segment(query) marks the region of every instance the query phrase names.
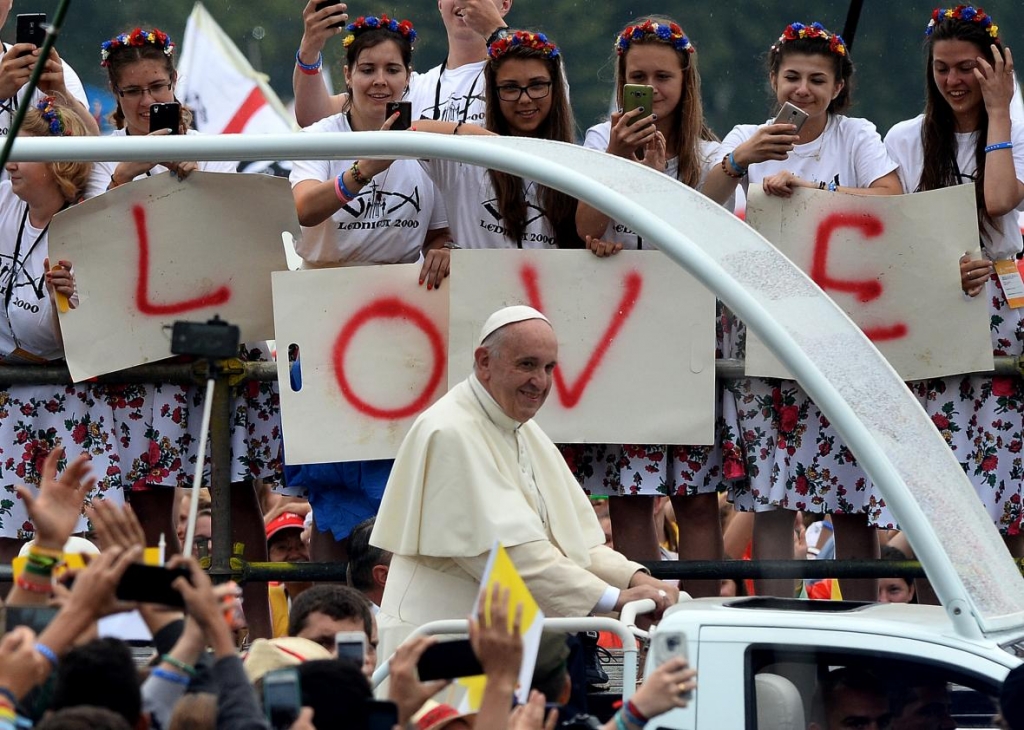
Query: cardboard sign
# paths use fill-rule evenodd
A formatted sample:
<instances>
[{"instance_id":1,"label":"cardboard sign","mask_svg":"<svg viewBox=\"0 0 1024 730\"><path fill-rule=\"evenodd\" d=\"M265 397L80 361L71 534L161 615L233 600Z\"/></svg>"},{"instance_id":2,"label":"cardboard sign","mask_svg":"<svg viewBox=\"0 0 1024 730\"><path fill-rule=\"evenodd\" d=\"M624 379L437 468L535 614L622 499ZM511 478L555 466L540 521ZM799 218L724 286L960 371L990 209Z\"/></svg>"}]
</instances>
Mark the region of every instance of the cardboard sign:
<instances>
[{"instance_id":1,"label":"cardboard sign","mask_svg":"<svg viewBox=\"0 0 1024 730\"><path fill-rule=\"evenodd\" d=\"M448 283L434 291L418 285L420 264L400 264L274 273L273 284L282 420L286 459L291 464L393 458L415 417L447 391ZM300 390L294 390L286 354L292 344L299 347Z\"/></svg>"},{"instance_id":2,"label":"cardboard sign","mask_svg":"<svg viewBox=\"0 0 1024 730\"><path fill-rule=\"evenodd\" d=\"M715 297L659 251L625 251L603 260L586 251L458 250L452 256L451 293L450 386L470 375L481 326L492 312L509 305L528 304L547 314L559 339L558 363L551 391L536 420L556 443L709 444L713 442L715 354Z\"/></svg>"},{"instance_id":3,"label":"cardboard sign","mask_svg":"<svg viewBox=\"0 0 1024 730\"><path fill-rule=\"evenodd\" d=\"M50 261L72 261L79 298L78 308L59 315L69 370L76 381L171 356L169 328L177 320L206 321L216 315L240 328L243 342L273 339L273 313L269 295L270 272L287 268L281 234L298 235L299 227L287 180L268 176L194 172L182 182L166 173L125 185L55 215L49 234Z\"/></svg>"},{"instance_id":4,"label":"cardboard sign","mask_svg":"<svg viewBox=\"0 0 1024 730\"><path fill-rule=\"evenodd\" d=\"M958 261L965 251L980 258L974 191L971 184L917 194L896 196L862 196L798 189L790 199L766 196L759 187L752 187L747 205L747 222L778 248L817 283L869 337L905 381L992 370L993 361L986 296L967 298L962 294ZM789 372L752 333L748 332L745 370L748 375L789 378ZM800 300L794 297L790 306L800 307Z\"/></svg>"}]
</instances>

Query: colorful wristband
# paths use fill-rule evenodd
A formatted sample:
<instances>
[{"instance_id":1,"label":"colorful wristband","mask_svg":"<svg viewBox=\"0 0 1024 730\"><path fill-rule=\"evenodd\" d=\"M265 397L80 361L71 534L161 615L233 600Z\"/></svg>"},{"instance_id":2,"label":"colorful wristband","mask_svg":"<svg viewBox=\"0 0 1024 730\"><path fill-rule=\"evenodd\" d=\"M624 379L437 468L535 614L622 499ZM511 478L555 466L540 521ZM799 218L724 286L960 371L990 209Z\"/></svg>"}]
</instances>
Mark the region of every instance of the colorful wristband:
<instances>
[{"instance_id":1,"label":"colorful wristband","mask_svg":"<svg viewBox=\"0 0 1024 730\"><path fill-rule=\"evenodd\" d=\"M623 716L623 712L621 710L615 714L616 730L628 730L626 723L626 721Z\"/></svg>"},{"instance_id":2,"label":"colorful wristband","mask_svg":"<svg viewBox=\"0 0 1024 730\"><path fill-rule=\"evenodd\" d=\"M52 582L48 579L44 582L36 582L28 579L24 572L15 582L16 586L22 590L33 593L49 595L52 591Z\"/></svg>"},{"instance_id":3,"label":"colorful wristband","mask_svg":"<svg viewBox=\"0 0 1024 730\"><path fill-rule=\"evenodd\" d=\"M343 180L344 172L336 177L335 184L335 189L336 195L341 202L347 203L353 200L357 196L348 189Z\"/></svg>"},{"instance_id":4,"label":"colorful wristband","mask_svg":"<svg viewBox=\"0 0 1024 730\"><path fill-rule=\"evenodd\" d=\"M1010 140L1005 142L995 143L987 146L983 149L986 154L994 151L1005 149L1013 149L1013 144Z\"/></svg>"},{"instance_id":5,"label":"colorful wristband","mask_svg":"<svg viewBox=\"0 0 1024 730\"><path fill-rule=\"evenodd\" d=\"M307 64L303 63L299 55L299 51L296 51L295 57L296 63L301 72L307 75L316 75L320 73L323 62L322 53L318 53L316 61L312 64Z\"/></svg>"},{"instance_id":6,"label":"colorful wristband","mask_svg":"<svg viewBox=\"0 0 1024 730\"><path fill-rule=\"evenodd\" d=\"M160 661L168 664L183 672L190 677L196 677L196 671L195 667L175 658L167 653L161 656Z\"/></svg>"},{"instance_id":7,"label":"colorful wristband","mask_svg":"<svg viewBox=\"0 0 1024 730\"><path fill-rule=\"evenodd\" d=\"M59 660L54 650L38 641L34 646L35 651L45 657L54 668L57 667Z\"/></svg>"},{"instance_id":8,"label":"colorful wristband","mask_svg":"<svg viewBox=\"0 0 1024 730\"><path fill-rule=\"evenodd\" d=\"M34 544L29 549L28 556L37 556L56 559L58 561L63 558L63 551L44 548Z\"/></svg>"},{"instance_id":9,"label":"colorful wristband","mask_svg":"<svg viewBox=\"0 0 1024 730\"><path fill-rule=\"evenodd\" d=\"M730 153L722 158L721 167L724 173L731 178L736 179L740 179L744 177L747 171L743 168L739 167L735 161L733 154Z\"/></svg>"},{"instance_id":10,"label":"colorful wristband","mask_svg":"<svg viewBox=\"0 0 1024 730\"><path fill-rule=\"evenodd\" d=\"M650 719L642 713L636 706L632 699L630 699L625 702L624 708L628 714L637 720L641 723L646 723Z\"/></svg>"},{"instance_id":11,"label":"colorful wristband","mask_svg":"<svg viewBox=\"0 0 1024 730\"><path fill-rule=\"evenodd\" d=\"M371 184L372 178L364 176L359 168L359 164L358 161L354 161L350 169L354 182L362 187Z\"/></svg>"},{"instance_id":12,"label":"colorful wristband","mask_svg":"<svg viewBox=\"0 0 1024 730\"><path fill-rule=\"evenodd\" d=\"M158 667L151 671L151 675L164 680L170 682L184 686L188 686L191 682L190 677Z\"/></svg>"},{"instance_id":13,"label":"colorful wristband","mask_svg":"<svg viewBox=\"0 0 1024 730\"><path fill-rule=\"evenodd\" d=\"M6 698L7 701L13 706L17 706L17 700L12 691L5 687L0 687L0 697Z\"/></svg>"}]
</instances>

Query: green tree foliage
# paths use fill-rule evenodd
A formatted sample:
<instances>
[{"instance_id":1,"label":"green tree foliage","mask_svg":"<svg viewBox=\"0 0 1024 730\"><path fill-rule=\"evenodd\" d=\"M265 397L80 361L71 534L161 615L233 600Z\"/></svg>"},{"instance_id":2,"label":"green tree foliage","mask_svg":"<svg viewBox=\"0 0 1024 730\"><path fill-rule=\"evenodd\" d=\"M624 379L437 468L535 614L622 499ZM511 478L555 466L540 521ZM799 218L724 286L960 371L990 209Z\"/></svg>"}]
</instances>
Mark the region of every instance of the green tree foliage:
<instances>
[{"instance_id":1,"label":"green tree foliage","mask_svg":"<svg viewBox=\"0 0 1024 730\"><path fill-rule=\"evenodd\" d=\"M832 30L842 31L848 8L847 0L724 0L702 3L669 3L646 0L516 0L508 19L511 25L543 30L562 46L572 87L572 96L581 132L608 112L614 74L612 46L616 32L634 17L667 11L682 25L698 50L706 112L712 127L722 136L735 124L764 121L772 112L763 55L789 22L819 20ZM896 121L919 114L923 105L924 63L920 44L933 4L919 0L896 3L867 0L855 39L853 57L857 66L853 113L873 120L883 132ZM192 5L188 0L72 0L67 25L57 47L87 83L103 87L107 82L98 62L99 43L118 32L139 25L157 25L179 40ZM305 0L207 0L206 7L245 54L266 74L283 100L288 101L294 53L302 32L301 13ZM351 14L386 12L411 19L421 32L415 62L423 70L442 61L447 43L434 1L350 4ZM999 24L1004 42L1013 47L1024 34L1024 4L1017 0L995 0L984 5ZM16 12L47 12L52 18L58 0L18 0L2 36L12 42ZM340 83L341 39L326 52L336 85ZM1024 64L1024 45L1019 56Z\"/></svg>"}]
</instances>

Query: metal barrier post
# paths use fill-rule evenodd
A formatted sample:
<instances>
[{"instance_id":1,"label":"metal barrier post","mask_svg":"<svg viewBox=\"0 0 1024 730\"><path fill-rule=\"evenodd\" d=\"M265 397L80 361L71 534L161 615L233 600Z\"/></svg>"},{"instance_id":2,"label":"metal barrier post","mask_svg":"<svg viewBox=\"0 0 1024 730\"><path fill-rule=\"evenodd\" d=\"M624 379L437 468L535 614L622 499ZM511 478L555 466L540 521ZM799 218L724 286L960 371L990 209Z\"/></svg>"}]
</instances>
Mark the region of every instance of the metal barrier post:
<instances>
[{"instance_id":1,"label":"metal barrier post","mask_svg":"<svg viewBox=\"0 0 1024 730\"><path fill-rule=\"evenodd\" d=\"M233 571L231 560L233 554L231 514L231 389L227 374L217 368L210 431L210 450L212 461L210 490L212 498L213 512L212 556L210 574L214 582L225 582L231 578ZM204 469L204 464L197 464L196 469ZM182 550L190 550L184 546Z\"/></svg>"}]
</instances>

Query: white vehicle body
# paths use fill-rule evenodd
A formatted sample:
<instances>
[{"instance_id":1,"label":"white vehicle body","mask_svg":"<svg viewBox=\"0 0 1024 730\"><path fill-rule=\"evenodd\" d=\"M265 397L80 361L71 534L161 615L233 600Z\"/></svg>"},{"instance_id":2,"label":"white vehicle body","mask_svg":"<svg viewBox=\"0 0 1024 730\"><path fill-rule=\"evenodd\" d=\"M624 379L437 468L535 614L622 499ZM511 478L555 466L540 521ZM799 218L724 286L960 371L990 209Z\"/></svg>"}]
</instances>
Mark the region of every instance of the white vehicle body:
<instances>
[{"instance_id":1,"label":"white vehicle body","mask_svg":"<svg viewBox=\"0 0 1024 730\"><path fill-rule=\"evenodd\" d=\"M824 605L819 613L783 608L750 607L747 599L688 599L669 610L654 632L682 631L687 637L689 663L698 670L698 689L687 707L656 718L648 725L651 730L693 728L757 728L757 675L769 674L785 677L799 691L806 719L814 689L813 669L819 665L838 666L845 658L883 670L897 662L947 674L956 683L995 697L1008 670L1020 663L1011 645L1021 634L996 638L960 637L942 607L901 604L858 604ZM655 669L653 655L649 655L645 674ZM807 607L808 601L787 601L778 603ZM767 657L772 663L766 671L763 662Z\"/></svg>"}]
</instances>

